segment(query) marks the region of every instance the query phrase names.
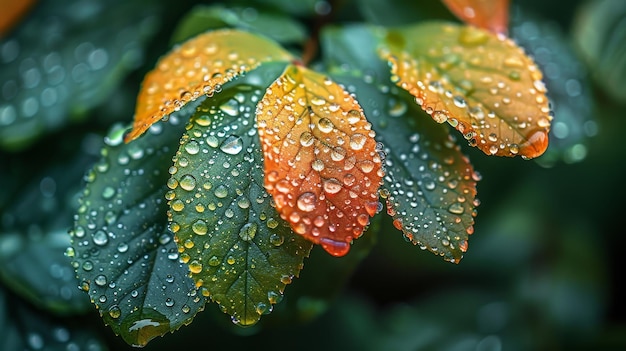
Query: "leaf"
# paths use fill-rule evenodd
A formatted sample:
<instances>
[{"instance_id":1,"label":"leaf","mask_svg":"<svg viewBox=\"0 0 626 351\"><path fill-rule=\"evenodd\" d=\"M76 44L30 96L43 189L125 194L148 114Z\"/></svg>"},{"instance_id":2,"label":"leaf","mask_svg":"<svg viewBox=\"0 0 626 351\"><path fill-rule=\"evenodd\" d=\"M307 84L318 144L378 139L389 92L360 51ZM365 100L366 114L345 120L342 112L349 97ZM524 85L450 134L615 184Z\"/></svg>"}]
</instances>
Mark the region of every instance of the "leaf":
<instances>
[{"instance_id":1,"label":"leaf","mask_svg":"<svg viewBox=\"0 0 626 351\"><path fill-rule=\"evenodd\" d=\"M549 136L550 142L547 150L537 161L545 166L550 166L561 160L567 163L579 162L585 159L590 138L597 134L595 104L592 94L592 86L588 69L578 56L571 42L563 31L554 23L545 18L517 6L512 18L510 35L530 56L535 58L536 64L544 73L545 84L548 91L547 96L553 108L554 116ZM607 65L613 67L617 65Z\"/></svg>"},{"instance_id":2,"label":"leaf","mask_svg":"<svg viewBox=\"0 0 626 351\"><path fill-rule=\"evenodd\" d=\"M352 240L361 236L371 217L376 213L378 206L378 191L383 175L381 161L371 126L367 121L357 101L340 86L328 78L304 67L290 65L281 76L268 88L256 111L260 139L264 154L265 176L265 186L272 196L281 217L289 222L294 231L322 247L331 255L342 256L348 253Z\"/></svg>"},{"instance_id":3,"label":"leaf","mask_svg":"<svg viewBox=\"0 0 626 351\"><path fill-rule=\"evenodd\" d=\"M188 264L193 278L201 293L219 304L223 312L230 314L234 323L242 325L254 325L263 315L271 312L274 304L281 300L284 288L299 272L313 244L294 234L279 217L263 184L264 171L254 114L257 102L262 98L263 88L242 83L227 89L216 97L204 101L193 116L181 141L168 184L171 190L166 195L169 200L171 227L175 235L182 261Z\"/></svg>"},{"instance_id":4,"label":"leaf","mask_svg":"<svg viewBox=\"0 0 626 351\"><path fill-rule=\"evenodd\" d=\"M124 128L114 128L106 138L107 145L102 151L103 157L85 177L86 184L71 234L72 246L68 253L73 262L81 289L88 293L104 321L130 345L144 346L154 337L163 335L191 322L196 313L203 309L206 299L198 294L187 266L179 262L179 253L167 224L167 203L164 197L168 177L167 168L177 147L184 125L178 122L180 118L188 118L188 111L182 110L169 116L169 123L157 124L143 139L131 144L123 143Z\"/></svg>"},{"instance_id":5,"label":"leaf","mask_svg":"<svg viewBox=\"0 0 626 351\"><path fill-rule=\"evenodd\" d=\"M243 29L255 33L262 34L280 43L305 42L306 38L306 30L301 23L293 18L279 12L270 12L250 7L226 7L220 4L212 5L205 5L199 4L194 7L180 22L172 36L173 42L181 42L208 30L226 27Z\"/></svg>"},{"instance_id":6,"label":"leaf","mask_svg":"<svg viewBox=\"0 0 626 351\"><path fill-rule=\"evenodd\" d=\"M481 28L488 30L492 32L506 35L508 31L509 9L509 0L441 0L454 15L466 23Z\"/></svg>"},{"instance_id":7,"label":"leaf","mask_svg":"<svg viewBox=\"0 0 626 351\"><path fill-rule=\"evenodd\" d=\"M593 78L600 88L613 100L622 104L626 103L626 52L624 48L626 44L626 3L622 1L608 0L586 1L577 10L572 27L572 35L579 53L589 67Z\"/></svg>"},{"instance_id":8,"label":"leaf","mask_svg":"<svg viewBox=\"0 0 626 351\"><path fill-rule=\"evenodd\" d=\"M187 103L196 99L202 95L210 96L221 91L223 84L258 67L261 63L271 61L291 61L293 56L271 40L244 31L228 29L221 29L199 35L174 48L157 63L156 68L146 75L138 96L133 129L125 138L125 142L129 142L142 134L153 124L169 114L181 108Z\"/></svg>"},{"instance_id":9,"label":"leaf","mask_svg":"<svg viewBox=\"0 0 626 351\"><path fill-rule=\"evenodd\" d=\"M507 156L519 155L527 159L540 156L548 147L548 134L552 118L541 71L523 51L511 40L474 27L436 22L432 22L389 30L378 53L390 63L393 82L413 95L417 103L438 123L447 122L461 132L470 145L478 148L488 155Z\"/></svg>"},{"instance_id":10,"label":"leaf","mask_svg":"<svg viewBox=\"0 0 626 351\"><path fill-rule=\"evenodd\" d=\"M87 111L108 101L117 89L123 89L121 82L128 73L136 69L143 61L147 41L152 38L159 28L159 21L155 18L163 11L162 3L154 0L131 2L116 0L110 1L104 6L72 0L38 1L21 23L7 37L0 39L0 81L3 87L0 96L0 148L11 150L22 150L29 146L41 136L58 130L70 123L87 117Z\"/></svg>"},{"instance_id":11,"label":"leaf","mask_svg":"<svg viewBox=\"0 0 626 351\"><path fill-rule=\"evenodd\" d=\"M24 0L22 1L4 1L1 3L3 11L0 15L0 38L3 38L15 25L19 23L22 18L28 13L30 9L33 5L35 1L33 0Z\"/></svg>"},{"instance_id":12,"label":"leaf","mask_svg":"<svg viewBox=\"0 0 626 351\"><path fill-rule=\"evenodd\" d=\"M106 340L93 325L77 324L75 319L64 319L54 318L22 300L14 294L9 293L0 285L0 350L47 350L51 351L74 350L107 350Z\"/></svg>"},{"instance_id":13,"label":"leaf","mask_svg":"<svg viewBox=\"0 0 626 351\"><path fill-rule=\"evenodd\" d=\"M345 62L340 67L350 67L349 71L333 70L333 79L352 88L376 134L376 140L384 145L385 181L380 192L386 200L388 214L392 216L394 226L403 232L407 240L442 257L448 261L458 263L467 249L469 236L472 232L478 204L476 182L480 177L474 170L467 157L462 154L459 147L445 125L432 123L428 115L413 103L410 95L396 87L387 85L390 80L390 74L384 63L376 57L375 50L378 28L356 25L326 31L322 41L327 47L351 49L347 41L359 40L363 53L371 51L372 55L362 54L357 63ZM331 56L344 55L338 50L325 50L331 54L326 58L326 62L338 62ZM353 67L367 69L368 74L359 76L352 73Z\"/></svg>"}]
</instances>

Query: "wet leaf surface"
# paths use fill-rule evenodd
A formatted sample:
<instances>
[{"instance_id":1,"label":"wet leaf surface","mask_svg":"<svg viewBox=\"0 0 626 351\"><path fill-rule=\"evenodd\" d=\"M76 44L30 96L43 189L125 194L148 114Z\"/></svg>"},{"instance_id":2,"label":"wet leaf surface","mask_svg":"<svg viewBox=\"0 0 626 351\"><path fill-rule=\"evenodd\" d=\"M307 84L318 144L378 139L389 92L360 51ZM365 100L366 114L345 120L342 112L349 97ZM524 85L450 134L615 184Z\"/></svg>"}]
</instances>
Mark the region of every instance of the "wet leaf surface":
<instances>
[{"instance_id":1,"label":"wet leaf surface","mask_svg":"<svg viewBox=\"0 0 626 351\"><path fill-rule=\"evenodd\" d=\"M417 103L438 123L447 122L458 130L469 143L489 155L506 156L521 156L528 159L540 156L548 147L548 134L552 118L542 73L532 60L510 39L473 27L437 22L425 22L418 25L388 30L379 54L390 63L393 82L413 95Z\"/></svg>"},{"instance_id":2,"label":"wet leaf surface","mask_svg":"<svg viewBox=\"0 0 626 351\"><path fill-rule=\"evenodd\" d=\"M268 61L291 61L293 57L276 43L262 36L239 30L227 29L221 29L201 34L175 47L171 51L161 58L154 69L146 75L137 99L137 103L132 131L125 136L125 141L129 142L138 137L152 125L171 113L178 110L188 103L202 96L212 96L222 90L222 85Z\"/></svg>"},{"instance_id":3,"label":"wet leaf surface","mask_svg":"<svg viewBox=\"0 0 626 351\"><path fill-rule=\"evenodd\" d=\"M377 147L372 130L356 100L341 87L325 76L303 67L289 65L281 76L267 90L258 107L257 117L265 164L265 185L272 196L281 217L290 223L294 231L322 247L333 256L347 255L353 240L361 236L378 207L378 191L383 173Z\"/></svg>"},{"instance_id":4,"label":"wet leaf surface","mask_svg":"<svg viewBox=\"0 0 626 351\"><path fill-rule=\"evenodd\" d=\"M595 103L592 96L592 81L588 69L579 57L575 48L567 37L567 33L560 28L556 23L516 6L512 14L510 35L535 61L544 74L544 79L550 104L553 110L554 114L549 136L550 142L545 154L536 160L542 164L549 166L561 161L568 163L580 162L586 158L590 139L598 133L597 117L593 112L595 108Z\"/></svg>"},{"instance_id":5,"label":"wet leaf surface","mask_svg":"<svg viewBox=\"0 0 626 351\"><path fill-rule=\"evenodd\" d=\"M40 136L56 131L70 123L85 117L87 112L107 100L125 77L142 63L146 44L158 28L157 16L162 9L161 3L146 1L130 2L97 0L91 1L61 0L57 1L40 1L34 5L27 17L6 37L0 40L0 147L9 150L21 150L32 144Z\"/></svg>"},{"instance_id":6,"label":"wet leaf surface","mask_svg":"<svg viewBox=\"0 0 626 351\"><path fill-rule=\"evenodd\" d=\"M241 325L254 325L264 315L272 311L275 303L281 302L285 286L297 277L312 246L310 242L292 232L288 224L281 219L273 206L271 197L264 189L263 159L255 121L255 109L268 84L283 71L284 65L269 64L258 69L267 72L267 66L272 66L274 74L270 80L255 77L259 72L253 72L243 79L259 84L253 85L238 81L224 88L223 92L199 106L187 128L171 169L167 195L169 202L170 227L175 234L181 260L189 265L192 276L201 293L220 305L221 310L231 316L233 323Z\"/></svg>"},{"instance_id":7,"label":"wet leaf surface","mask_svg":"<svg viewBox=\"0 0 626 351\"><path fill-rule=\"evenodd\" d=\"M88 349L93 350L106 350L106 344L103 338L93 329L66 319L56 318L45 313L22 300L16 298L0 285L0 349L8 351L13 350L42 350L59 351Z\"/></svg>"},{"instance_id":8,"label":"wet leaf surface","mask_svg":"<svg viewBox=\"0 0 626 351\"><path fill-rule=\"evenodd\" d=\"M102 152L102 158L85 176L86 184L71 233L72 245L68 252L80 281L80 288L86 292L98 309L104 321L108 325L130 345L145 346L153 337L161 336L191 322L196 313L203 309L206 299L197 292L187 266L179 261L179 253L167 224L167 203L165 196L167 189L168 169L185 126L178 118L188 118L189 112L182 111L169 116L169 123L163 123L151 128L145 137L130 144L123 143L124 128L120 126L113 128L105 140L107 144Z\"/></svg>"},{"instance_id":9,"label":"wet leaf surface","mask_svg":"<svg viewBox=\"0 0 626 351\"><path fill-rule=\"evenodd\" d=\"M462 152L456 141L450 134L450 128L445 125L433 123L429 116L414 104L410 95L390 83L388 70L383 62L370 49L371 55L361 55L361 62L345 71L334 69L333 78L350 88L362 105L366 115L376 133L376 140L383 144L385 175L381 193L396 229L401 230L407 240L423 249L427 249L449 261L458 263L468 247L468 236L473 233L473 227L478 201L476 197L476 182L480 178ZM361 26L352 26L347 29L328 33L325 43L330 47L348 47L345 42L359 37L363 50L376 47L376 28ZM364 69L366 74L353 74ZM331 56L328 62L334 62Z\"/></svg>"},{"instance_id":10,"label":"wet leaf surface","mask_svg":"<svg viewBox=\"0 0 626 351\"><path fill-rule=\"evenodd\" d=\"M172 36L172 42L181 42L208 30L226 27L243 29L256 33L262 34L281 43L295 43L306 41L306 30L304 26L293 18L281 13L278 11L271 11L249 7L228 7L218 4L215 5L198 5L191 10L180 22Z\"/></svg>"}]
</instances>

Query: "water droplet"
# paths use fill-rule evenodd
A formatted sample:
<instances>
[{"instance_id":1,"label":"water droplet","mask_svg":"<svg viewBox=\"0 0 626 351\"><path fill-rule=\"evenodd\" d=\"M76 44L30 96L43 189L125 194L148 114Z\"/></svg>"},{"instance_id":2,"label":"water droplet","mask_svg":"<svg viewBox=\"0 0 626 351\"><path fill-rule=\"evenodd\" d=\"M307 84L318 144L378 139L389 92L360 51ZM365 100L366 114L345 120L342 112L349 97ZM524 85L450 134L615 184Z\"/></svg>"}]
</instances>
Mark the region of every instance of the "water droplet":
<instances>
[{"instance_id":1,"label":"water droplet","mask_svg":"<svg viewBox=\"0 0 626 351\"><path fill-rule=\"evenodd\" d=\"M206 223L204 220L200 219L199 219L192 224L192 229L195 234L200 235L204 235L208 232L208 228Z\"/></svg>"},{"instance_id":2,"label":"water droplet","mask_svg":"<svg viewBox=\"0 0 626 351\"><path fill-rule=\"evenodd\" d=\"M300 143L303 147L307 147L312 145L313 144L315 140L313 135L310 132L306 131L300 135Z\"/></svg>"},{"instance_id":3,"label":"water droplet","mask_svg":"<svg viewBox=\"0 0 626 351\"><path fill-rule=\"evenodd\" d=\"M456 202L452 204L451 204L448 209L449 212L455 214L463 214L464 212L464 208L461 203Z\"/></svg>"},{"instance_id":4,"label":"water droplet","mask_svg":"<svg viewBox=\"0 0 626 351\"><path fill-rule=\"evenodd\" d=\"M193 155L197 154L199 152L200 148L198 141L192 140L191 141L187 143L184 147L184 149L188 154Z\"/></svg>"},{"instance_id":5,"label":"water droplet","mask_svg":"<svg viewBox=\"0 0 626 351\"><path fill-rule=\"evenodd\" d=\"M312 169L319 172L323 170L325 168L324 164L322 160L316 159L318 160L313 161L311 164Z\"/></svg>"},{"instance_id":6,"label":"water droplet","mask_svg":"<svg viewBox=\"0 0 626 351\"><path fill-rule=\"evenodd\" d=\"M310 192L305 192L298 197L297 202L297 206L301 211L308 212L315 210L317 203L317 197L314 193Z\"/></svg>"},{"instance_id":7,"label":"water droplet","mask_svg":"<svg viewBox=\"0 0 626 351\"><path fill-rule=\"evenodd\" d=\"M442 111L437 110L432 113L432 117L435 122L439 123L443 123L447 121L448 117L446 113Z\"/></svg>"},{"instance_id":8,"label":"water droplet","mask_svg":"<svg viewBox=\"0 0 626 351\"><path fill-rule=\"evenodd\" d=\"M235 155L239 153L243 148L243 142L241 138L237 136L231 135L229 135L220 146L220 150L228 154Z\"/></svg>"},{"instance_id":9,"label":"water droplet","mask_svg":"<svg viewBox=\"0 0 626 351\"><path fill-rule=\"evenodd\" d=\"M257 230L257 224L255 223L246 223L241 229L239 233L240 238L245 241L249 241L253 240L256 234Z\"/></svg>"},{"instance_id":10,"label":"water droplet","mask_svg":"<svg viewBox=\"0 0 626 351\"><path fill-rule=\"evenodd\" d=\"M342 188L342 187L341 183L336 179L335 178L331 178L323 180L323 187L325 192L329 194L335 194L339 192Z\"/></svg>"},{"instance_id":11,"label":"water droplet","mask_svg":"<svg viewBox=\"0 0 626 351\"><path fill-rule=\"evenodd\" d=\"M99 245L97 246L102 246L108 243L108 237L107 235L104 231L100 230L97 230L93 235L93 240L94 244Z\"/></svg>"},{"instance_id":12,"label":"water droplet","mask_svg":"<svg viewBox=\"0 0 626 351\"><path fill-rule=\"evenodd\" d=\"M203 267L202 264L203 263L198 262L200 261L194 260L190 262L188 266L191 273L197 274L201 272Z\"/></svg>"},{"instance_id":13,"label":"water droplet","mask_svg":"<svg viewBox=\"0 0 626 351\"><path fill-rule=\"evenodd\" d=\"M225 198L228 194L228 189L227 187L223 185L220 185L216 187L214 191L214 195L219 198Z\"/></svg>"},{"instance_id":14,"label":"water droplet","mask_svg":"<svg viewBox=\"0 0 626 351\"><path fill-rule=\"evenodd\" d=\"M192 175L186 174L180 179L179 184L181 188L187 191L193 191L196 185L196 180Z\"/></svg>"},{"instance_id":15,"label":"water droplet","mask_svg":"<svg viewBox=\"0 0 626 351\"><path fill-rule=\"evenodd\" d=\"M334 126L331 120L327 118L323 117L325 118L321 118L318 122L317 125L320 131L324 133L329 133L333 130Z\"/></svg>"},{"instance_id":16,"label":"water droplet","mask_svg":"<svg viewBox=\"0 0 626 351\"><path fill-rule=\"evenodd\" d=\"M354 150L361 150L364 146L367 140L366 136L363 136L365 135L358 133L354 133L350 138L350 147Z\"/></svg>"},{"instance_id":17,"label":"water droplet","mask_svg":"<svg viewBox=\"0 0 626 351\"><path fill-rule=\"evenodd\" d=\"M118 305L113 305L109 307L108 312L109 316L112 318L116 319L120 317L121 315L121 310Z\"/></svg>"}]
</instances>

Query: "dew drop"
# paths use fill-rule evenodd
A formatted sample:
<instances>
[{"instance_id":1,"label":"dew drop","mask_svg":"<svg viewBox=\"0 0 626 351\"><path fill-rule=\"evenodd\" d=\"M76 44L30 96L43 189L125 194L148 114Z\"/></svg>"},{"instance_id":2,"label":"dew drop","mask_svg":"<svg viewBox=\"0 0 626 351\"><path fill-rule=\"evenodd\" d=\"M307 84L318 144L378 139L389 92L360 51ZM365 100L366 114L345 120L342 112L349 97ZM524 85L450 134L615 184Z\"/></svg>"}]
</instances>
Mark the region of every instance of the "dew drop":
<instances>
[{"instance_id":1,"label":"dew drop","mask_svg":"<svg viewBox=\"0 0 626 351\"><path fill-rule=\"evenodd\" d=\"M307 147L313 145L314 141L315 141L314 137L310 132L306 131L300 135L300 143L303 147Z\"/></svg>"},{"instance_id":2,"label":"dew drop","mask_svg":"<svg viewBox=\"0 0 626 351\"><path fill-rule=\"evenodd\" d=\"M449 212L455 214L460 214L464 213L464 208L461 203L456 202L452 204L451 204L448 209Z\"/></svg>"},{"instance_id":3,"label":"dew drop","mask_svg":"<svg viewBox=\"0 0 626 351\"><path fill-rule=\"evenodd\" d=\"M188 175L185 175L180 179L179 184L181 188L187 191L191 191L195 189L196 184L196 180L192 175L186 174Z\"/></svg>"},{"instance_id":4,"label":"dew drop","mask_svg":"<svg viewBox=\"0 0 626 351\"><path fill-rule=\"evenodd\" d=\"M235 155L239 153L243 148L243 142L241 138L237 136L231 135L229 135L220 146L220 150L228 154Z\"/></svg>"},{"instance_id":5,"label":"dew drop","mask_svg":"<svg viewBox=\"0 0 626 351\"><path fill-rule=\"evenodd\" d=\"M325 118L321 118L318 122L317 125L320 131L324 133L329 133L333 130L334 126L331 120L327 118L323 117Z\"/></svg>"},{"instance_id":6,"label":"dew drop","mask_svg":"<svg viewBox=\"0 0 626 351\"><path fill-rule=\"evenodd\" d=\"M219 198L225 198L228 194L228 189L227 187L223 185L220 185L216 187L214 191L214 195Z\"/></svg>"},{"instance_id":7,"label":"dew drop","mask_svg":"<svg viewBox=\"0 0 626 351\"><path fill-rule=\"evenodd\" d=\"M239 236L242 240L246 241L250 241L253 240L257 232L257 227L258 227L256 223L246 223L241 229L239 232Z\"/></svg>"},{"instance_id":8,"label":"dew drop","mask_svg":"<svg viewBox=\"0 0 626 351\"><path fill-rule=\"evenodd\" d=\"M297 200L297 206L301 211L308 212L312 212L316 207L317 201L317 197L314 193L310 192L305 192L300 195Z\"/></svg>"},{"instance_id":9,"label":"dew drop","mask_svg":"<svg viewBox=\"0 0 626 351\"><path fill-rule=\"evenodd\" d=\"M323 180L323 187L325 192L329 194L335 194L339 192L342 188L342 187L341 183L336 179L335 178L331 178Z\"/></svg>"},{"instance_id":10,"label":"dew drop","mask_svg":"<svg viewBox=\"0 0 626 351\"><path fill-rule=\"evenodd\" d=\"M208 228L206 222L203 220L199 219L192 224L192 230L195 234L200 235L204 235L208 232Z\"/></svg>"},{"instance_id":11,"label":"dew drop","mask_svg":"<svg viewBox=\"0 0 626 351\"><path fill-rule=\"evenodd\" d=\"M351 149L356 150L354 151L360 150L363 148L367 140L367 139L364 135L359 133L354 133L350 138L350 142L349 144Z\"/></svg>"}]
</instances>

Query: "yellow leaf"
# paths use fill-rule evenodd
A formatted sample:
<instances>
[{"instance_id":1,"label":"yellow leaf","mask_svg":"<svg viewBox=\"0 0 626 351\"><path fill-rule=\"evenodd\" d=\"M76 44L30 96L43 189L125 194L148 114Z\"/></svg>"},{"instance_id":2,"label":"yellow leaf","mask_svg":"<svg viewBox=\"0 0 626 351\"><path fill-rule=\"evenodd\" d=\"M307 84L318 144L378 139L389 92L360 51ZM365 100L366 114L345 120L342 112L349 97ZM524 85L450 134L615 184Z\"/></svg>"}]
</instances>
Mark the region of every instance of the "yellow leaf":
<instances>
[{"instance_id":1,"label":"yellow leaf","mask_svg":"<svg viewBox=\"0 0 626 351\"><path fill-rule=\"evenodd\" d=\"M285 71L268 89L257 107L257 123L264 155L265 187L273 197L276 207L282 218L289 222L295 232L320 245L331 255L342 256L349 252L351 241L361 235L378 208L378 190L383 176L382 161L374 138L375 134L354 97L327 77L300 66L289 65Z\"/></svg>"},{"instance_id":2,"label":"yellow leaf","mask_svg":"<svg viewBox=\"0 0 626 351\"><path fill-rule=\"evenodd\" d=\"M525 158L533 158L541 155L548 147L548 134L552 118L541 71L522 49L509 38L474 27L434 22L389 31L378 54L390 62L393 82L413 95L420 106L438 123L447 122L458 130L470 143L489 155L508 156L520 155Z\"/></svg>"},{"instance_id":3,"label":"yellow leaf","mask_svg":"<svg viewBox=\"0 0 626 351\"><path fill-rule=\"evenodd\" d=\"M197 36L176 47L169 53L159 60L155 69L146 75L138 96L133 127L130 133L126 135L125 141L129 142L141 135L153 124L192 101L203 95L211 96L221 90L221 86L238 76L254 69L264 62L271 61L291 61L294 57L273 41L244 31L229 29L223 29L208 32Z\"/></svg>"}]
</instances>

